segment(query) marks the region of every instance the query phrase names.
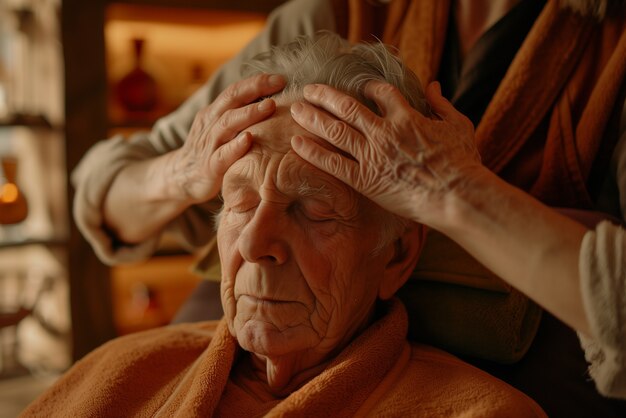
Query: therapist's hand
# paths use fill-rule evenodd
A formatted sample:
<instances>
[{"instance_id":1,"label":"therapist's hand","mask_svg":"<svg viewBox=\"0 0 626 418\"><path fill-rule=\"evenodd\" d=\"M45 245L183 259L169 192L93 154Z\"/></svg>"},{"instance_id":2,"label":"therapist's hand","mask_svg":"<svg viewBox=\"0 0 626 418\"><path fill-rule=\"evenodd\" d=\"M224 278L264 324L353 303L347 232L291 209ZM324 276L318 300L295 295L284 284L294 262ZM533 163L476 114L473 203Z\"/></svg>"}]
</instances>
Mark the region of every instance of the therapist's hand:
<instances>
[{"instance_id":1,"label":"therapist's hand","mask_svg":"<svg viewBox=\"0 0 626 418\"><path fill-rule=\"evenodd\" d=\"M423 115L411 107L397 89L387 83L372 81L366 86L365 95L375 101L383 116L378 116L355 99L325 85L305 86L304 95L306 102L292 105L292 117L305 129L329 142L301 136L292 138L292 148L305 160L348 184L384 208L406 218L432 225L435 219L445 208L445 201L452 190L462 188L465 176L482 168L474 142L474 130L471 122L442 97L437 83L431 83L426 90L426 97L437 117L431 118Z\"/></svg>"},{"instance_id":2,"label":"therapist's hand","mask_svg":"<svg viewBox=\"0 0 626 418\"><path fill-rule=\"evenodd\" d=\"M231 165L247 152L253 142L251 136L245 129L267 118L274 113L276 106L273 99L265 99L260 102L256 102L259 98L279 92L285 85L285 80L279 75L260 74L233 84L218 96L212 104L198 112L183 146L177 150L171 161L171 173L175 184L181 194L180 198L197 204L211 199L218 194L224 174Z\"/></svg>"}]
</instances>

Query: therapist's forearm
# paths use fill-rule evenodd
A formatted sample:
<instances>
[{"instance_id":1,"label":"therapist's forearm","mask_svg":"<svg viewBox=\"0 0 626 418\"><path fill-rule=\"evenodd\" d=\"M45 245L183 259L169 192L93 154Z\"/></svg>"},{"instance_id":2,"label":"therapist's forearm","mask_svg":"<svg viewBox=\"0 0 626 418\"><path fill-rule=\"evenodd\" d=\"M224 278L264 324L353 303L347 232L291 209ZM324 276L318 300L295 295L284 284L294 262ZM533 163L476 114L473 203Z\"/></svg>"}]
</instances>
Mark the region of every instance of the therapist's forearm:
<instances>
[{"instance_id":1,"label":"therapist's forearm","mask_svg":"<svg viewBox=\"0 0 626 418\"><path fill-rule=\"evenodd\" d=\"M180 214L193 203L188 198L182 195L171 174L170 153L148 160L132 163L127 166L118 173L111 185L104 202L104 217L106 225L119 239L128 244L139 243L159 233L169 222Z\"/></svg>"},{"instance_id":2,"label":"therapist's forearm","mask_svg":"<svg viewBox=\"0 0 626 418\"><path fill-rule=\"evenodd\" d=\"M432 226L446 234L456 241L488 268L525 294L573 328L583 333L588 333L589 326L585 314L580 290L579 265L579 253L582 239L587 230L584 226L554 211L522 191L508 184L486 169L481 168L472 174L467 184L454 190L447 200L445 213L440 222L434 221Z\"/></svg>"}]
</instances>

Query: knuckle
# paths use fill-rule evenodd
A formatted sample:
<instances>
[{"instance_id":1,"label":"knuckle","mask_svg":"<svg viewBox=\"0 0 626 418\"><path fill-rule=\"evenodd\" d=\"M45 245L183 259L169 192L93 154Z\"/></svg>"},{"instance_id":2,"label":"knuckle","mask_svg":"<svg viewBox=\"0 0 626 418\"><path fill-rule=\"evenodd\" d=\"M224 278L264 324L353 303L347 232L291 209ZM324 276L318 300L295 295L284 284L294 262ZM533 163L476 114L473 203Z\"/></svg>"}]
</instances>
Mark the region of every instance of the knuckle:
<instances>
[{"instance_id":1,"label":"knuckle","mask_svg":"<svg viewBox=\"0 0 626 418\"><path fill-rule=\"evenodd\" d=\"M393 122L393 130L396 135L401 135L405 132L412 132L416 130L419 130L419 126L412 119L408 117L397 117Z\"/></svg>"},{"instance_id":2,"label":"knuckle","mask_svg":"<svg viewBox=\"0 0 626 418\"><path fill-rule=\"evenodd\" d=\"M459 114L459 120L458 122L460 127L465 130L474 132L474 126L470 119L466 116L462 114Z\"/></svg>"},{"instance_id":3,"label":"knuckle","mask_svg":"<svg viewBox=\"0 0 626 418\"><path fill-rule=\"evenodd\" d=\"M193 121L192 126L201 126L204 124L205 120L209 118L209 110L205 108L198 111L194 117Z\"/></svg>"},{"instance_id":4,"label":"knuckle","mask_svg":"<svg viewBox=\"0 0 626 418\"><path fill-rule=\"evenodd\" d=\"M224 149L224 147L220 147L214 152L213 157L213 163L215 167L219 170L222 168L226 161L227 157L226 158L226 153Z\"/></svg>"},{"instance_id":5,"label":"knuckle","mask_svg":"<svg viewBox=\"0 0 626 418\"><path fill-rule=\"evenodd\" d=\"M257 101L245 106L241 108L238 116L239 116L243 119L247 119L256 117L262 113L263 113L259 108L259 103L260 105L261 101Z\"/></svg>"},{"instance_id":6,"label":"knuckle","mask_svg":"<svg viewBox=\"0 0 626 418\"><path fill-rule=\"evenodd\" d=\"M327 125L326 125L324 134L329 138L327 139L336 140L340 139L345 136L347 129L346 124L340 121L334 121Z\"/></svg>"},{"instance_id":7,"label":"knuckle","mask_svg":"<svg viewBox=\"0 0 626 418\"><path fill-rule=\"evenodd\" d=\"M222 116L222 117L218 119L217 124L218 128L222 130L227 130L230 128L232 115L230 111L226 111Z\"/></svg>"},{"instance_id":8,"label":"knuckle","mask_svg":"<svg viewBox=\"0 0 626 418\"><path fill-rule=\"evenodd\" d=\"M395 94L397 90L396 89L393 85L386 83L380 83L382 84L378 84L375 88L375 93L380 96L383 96Z\"/></svg>"},{"instance_id":9,"label":"knuckle","mask_svg":"<svg viewBox=\"0 0 626 418\"><path fill-rule=\"evenodd\" d=\"M355 99L346 97L339 100L337 104L337 109L340 116L341 117L347 120L354 120L358 112L359 105Z\"/></svg>"},{"instance_id":10,"label":"knuckle","mask_svg":"<svg viewBox=\"0 0 626 418\"><path fill-rule=\"evenodd\" d=\"M342 172L343 164L341 158L338 154L334 154L330 155L327 161L327 167L331 173L340 173Z\"/></svg>"},{"instance_id":11,"label":"knuckle","mask_svg":"<svg viewBox=\"0 0 626 418\"><path fill-rule=\"evenodd\" d=\"M240 92L240 90L239 83L235 83L227 87L221 94L221 95L226 102L230 102L235 100L238 96Z\"/></svg>"},{"instance_id":12,"label":"knuckle","mask_svg":"<svg viewBox=\"0 0 626 418\"><path fill-rule=\"evenodd\" d=\"M264 86L266 85L270 85L271 83L271 76L273 75L266 73L261 73L252 78L252 80L255 84L259 84Z\"/></svg>"},{"instance_id":13,"label":"knuckle","mask_svg":"<svg viewBox=\"0 0 626 418\"><path fill-rule=\"evenodd\" d=\"M210 117L211 113L211 109L212 110L210 106L208 106L201 109L197 112L195 116L195 120L202 120L207 118Z\"/></svg>"}]
</instances>

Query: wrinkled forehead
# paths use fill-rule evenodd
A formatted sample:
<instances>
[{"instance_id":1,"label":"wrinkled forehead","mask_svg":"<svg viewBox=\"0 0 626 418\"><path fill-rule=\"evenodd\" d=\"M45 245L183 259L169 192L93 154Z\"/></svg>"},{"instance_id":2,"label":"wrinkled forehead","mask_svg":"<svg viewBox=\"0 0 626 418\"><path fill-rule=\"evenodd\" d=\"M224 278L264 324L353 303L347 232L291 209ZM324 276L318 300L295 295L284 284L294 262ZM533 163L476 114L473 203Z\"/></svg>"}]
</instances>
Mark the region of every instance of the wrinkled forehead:
<instances>
[{"instance_id":1,"label":"wrinkled forehead","mask_svg":"<svg viewBox=\"0 0 626 418\"><path fill-rule=\"evenodd\" d=\"M254 140L252 151L268 153L280 153L285 154L291 150L291 138L295 135L305 135L310 137L313 135L305 130L293 120L290 111L289 104L278 104L275 113L269 118L251 126L245 130L253 134Z\"/></svg>"},{"instance_id":2,"label":"wrinkled forehead","mask_svg":"<svg viewBox=\"0 0 626 418\"><path fill-rule=\"evenodd\" d=\"M322 141L296 123L291 116L289 104L279 102L275 113L269 118L245 129L253 135L253 145L246 155L233 164L226 173L224 179L225 189L231 189L227 184L232 181L241 185L250 181L257 184L262 183L269 172L273 178L272 182L277 183L280 188L288 185L292 187L310 186L319 190L325 190L334 195L356 198L358 193L344 183L304 161L291 148L291 138L295 135L302 135Z\"/></svg>"},{"instance_id":3,"label":"wrinkled forehead","mask_svg":"<svg viewBox=\"0 0 626 418\"><path fill-rule=\"evenodd\" d=\"M292 149L291 144L291 138L295 135L303 135L309 137L314 137L314 135L307 131L295 122L292 117L290 111L289 104L277 102L277 107L275 113L269 118L253 125L245 129L253 136L253 144L247 154L231 167L234 171L238 171L238 165L257 166L257 169L266 170L268 165L275 165L288 160L290 166L295 165L302 167L300 168L316 169L298 157ZM258 167L260 165L264 167Z\"/></svg>"}]
</instances>

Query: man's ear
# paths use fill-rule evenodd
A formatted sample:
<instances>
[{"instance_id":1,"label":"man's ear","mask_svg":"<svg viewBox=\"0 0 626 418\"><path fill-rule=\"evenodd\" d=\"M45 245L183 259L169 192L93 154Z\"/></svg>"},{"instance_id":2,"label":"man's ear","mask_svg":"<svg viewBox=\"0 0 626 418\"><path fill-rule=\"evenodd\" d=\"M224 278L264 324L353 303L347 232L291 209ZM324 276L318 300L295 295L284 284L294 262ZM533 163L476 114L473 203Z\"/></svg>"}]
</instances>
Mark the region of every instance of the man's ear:
<instances>
[{"instance_id":1,"label":"man's ear","mask_svg":"<svg viewBox=\"0 0 626 418\"><path fill-rule=\"evenodd\" d=\"M420 224L414 223L410 223L400 237L393 243L394 249L393 255L387 264L385 268L384 276L380 284L378 297L384 300L390 299L396 292L408 279L412 273L418 260L425 240L426 232L426 227Z\"/></svg>"}]
</instances>

